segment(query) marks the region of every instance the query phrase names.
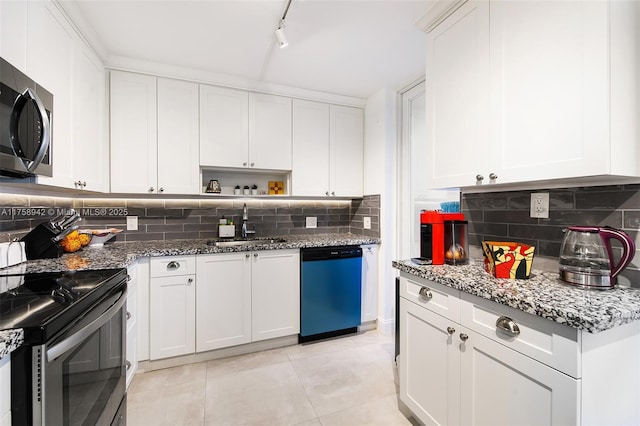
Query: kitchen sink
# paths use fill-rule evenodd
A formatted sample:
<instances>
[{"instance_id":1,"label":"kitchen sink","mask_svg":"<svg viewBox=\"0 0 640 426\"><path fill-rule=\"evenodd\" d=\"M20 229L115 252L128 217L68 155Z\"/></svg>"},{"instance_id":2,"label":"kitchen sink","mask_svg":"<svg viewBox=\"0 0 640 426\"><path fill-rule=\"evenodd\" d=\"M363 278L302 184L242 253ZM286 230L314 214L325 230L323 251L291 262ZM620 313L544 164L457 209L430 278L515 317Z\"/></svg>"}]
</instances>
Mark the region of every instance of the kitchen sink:
<instances>
[{"instance_id":1,"label":"kitchen sink","mask_svg":"<svg viewBox=\"0 0 640 426\"><path fill-rule=\"evenodd\" d=\"M254 239L220 239L207 241L207 245L221 247L249 246L254 245L271 244L284 243L288 240L281 238L256 238Z\"/></svg>"}]
</instances>

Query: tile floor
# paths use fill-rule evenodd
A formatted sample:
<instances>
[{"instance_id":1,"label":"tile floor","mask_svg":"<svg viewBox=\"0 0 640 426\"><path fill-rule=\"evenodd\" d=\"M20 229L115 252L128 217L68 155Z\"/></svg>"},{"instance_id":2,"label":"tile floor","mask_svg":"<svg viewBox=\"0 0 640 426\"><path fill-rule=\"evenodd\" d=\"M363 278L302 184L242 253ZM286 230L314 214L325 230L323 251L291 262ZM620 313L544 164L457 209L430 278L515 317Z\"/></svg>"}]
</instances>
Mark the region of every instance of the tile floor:
<instances>
[{"instance_id":1,"label":"tile floor","mask_svg":"<svg viewBox=\"0 0 640 426\"><path fill-rule=\"evenodd\" d=\"M309 425L409 425L413 424L398 410L397 395L397 373L395 365L393 337L374 330L336 339L288 347L139 374L136 375L128 391L128 425Z\"/></svg>"}]
</instances>

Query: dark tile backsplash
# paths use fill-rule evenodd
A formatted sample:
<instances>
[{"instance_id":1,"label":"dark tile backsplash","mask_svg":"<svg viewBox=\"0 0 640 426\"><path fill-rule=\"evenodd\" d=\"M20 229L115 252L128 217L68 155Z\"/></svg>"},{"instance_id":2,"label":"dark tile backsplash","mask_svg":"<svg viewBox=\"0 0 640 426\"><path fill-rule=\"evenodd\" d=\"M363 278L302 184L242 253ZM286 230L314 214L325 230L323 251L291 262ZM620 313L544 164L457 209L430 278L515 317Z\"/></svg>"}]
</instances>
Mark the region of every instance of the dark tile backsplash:
<instances>
[{"instance_id":1,"label":"dark tile backsplash","mask_svg":"<svg viewBox=\"0 0 640 426\"><path fill-rule=\"evenodd\" d=\"M624 230L636 241L637 248L635 257L631 264L623 274L640 286L640 184L629 185L586 187L559 189L538 189L534 191L526 191L462 194L462 209L469 222L469 232L470 244L477 246L484 240L519 241L536 246L536 255L558 258L563 237L563 227L574 225L609 226ZM531 192L548 192L550 196L550 214L548 219L535 219L529 217L530 197Z\"/></svg>"},{"instance_id":2,"label":"dark tile backsplash","mask_svg":"<svg viewBox=\"0 0 640 426\"><path fill-rule=\"evenodd\" d=\"M370 195L355 200L311 200L233 199L211 200L206 199L164 200L146 200L111 198L65 198L34 196L14 194L0 194L0 242L21 237L43 220L42 213L49 217L52 210L62 210L73 207L83 215L82 228L107 228L114 227L126 229L126 216L138 216L138 231L124 231L117 237L119 241L136 241L211 238L217 237L219 218L231 219L236 226L236 235L239 236L242 223L242 208L245 201L248 207L249 229L254 229L257 236L314 234L321 233L351 233L376 237L380 237L380 195ZM306 216L317 216L317 228L306 228ZM371 229L364 229L363 216L371 216Z\"/></svg>"}]
</instances>

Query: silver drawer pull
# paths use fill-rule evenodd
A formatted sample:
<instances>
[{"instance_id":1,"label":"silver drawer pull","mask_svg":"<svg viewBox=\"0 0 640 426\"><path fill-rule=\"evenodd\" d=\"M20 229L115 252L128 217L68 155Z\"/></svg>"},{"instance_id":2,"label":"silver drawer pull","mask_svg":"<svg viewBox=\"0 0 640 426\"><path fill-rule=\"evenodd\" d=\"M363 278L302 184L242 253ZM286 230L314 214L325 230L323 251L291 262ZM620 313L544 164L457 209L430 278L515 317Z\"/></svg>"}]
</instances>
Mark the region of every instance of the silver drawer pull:
<instances>
[{"instance_id":1,"label":"silver drawer pull","mask_svg":"<svg viewBox=\"0 0 640 426\"><path fill-rule=\"evenodd\" d=\"M465 341L470 337L467 334L463 333L460 334L460 338L463 342L467 342Z\"/></svg>"},{"instance_id":2,"label":"silver drawer pull","mask_svg":"<svg viewBox=\"0 0 640 426\"><path fill-rule=\"evenodd\" d=\"M453 335L455 332L455 328L451 327L447 327L447 332L449 335Z\"/></svg>"},{"instance_id":3,"label":"silver drawer pull","mask_svg":"<svg viewBox=\"0 0 640 426\"><path fill-rule=\"evenodd\" d=\"M129 370L131 367L132 366L131 362L127 360L125 363L126 366L126 370Z\"/></svg>"},{"instance_id":4,"label":"silver drawer pull","mask_svg":"<svg viewBox=\"0 0 640 426\"><path fill-rule=\"evenodd\" d=\"M424 298L428 300L431 300L432 298L433 297L430 289L426 287L422 287L419 292L419 295Z\"/></svg>"},{"instance_id":5,"label":"silver drawer pull","mask_svg":"<svg viewBox=\"0 0 640 426\"><path fill-rule=\"evenodd\" d=\"M166 268L169 270L176 270L180 268L180 263L175 261L172 261L168 263Z\"/></svg>"},{"instance_id":6,"label":"silver drawer pull","mask_svg":"<svg viewBox=\"0 0 640 426\"><path fill-rule=\"evenodd\" d=\"M516 336L520 334L520 330L518 326L515 321L510 318L505 316L502 316L497 319L496 323L496 327L501 330L511 335Z\"/></svg>"},{"instance_id":7,"label":"silver drawer pull","mask_svg":"<svg viewBox=\"0 0 640 426\"><path fill-rule=\"evenodd\" d=\"M132 315L128 310L126 313L126 318L127 320L131 319Z\"/></svg>"}]
</instances>

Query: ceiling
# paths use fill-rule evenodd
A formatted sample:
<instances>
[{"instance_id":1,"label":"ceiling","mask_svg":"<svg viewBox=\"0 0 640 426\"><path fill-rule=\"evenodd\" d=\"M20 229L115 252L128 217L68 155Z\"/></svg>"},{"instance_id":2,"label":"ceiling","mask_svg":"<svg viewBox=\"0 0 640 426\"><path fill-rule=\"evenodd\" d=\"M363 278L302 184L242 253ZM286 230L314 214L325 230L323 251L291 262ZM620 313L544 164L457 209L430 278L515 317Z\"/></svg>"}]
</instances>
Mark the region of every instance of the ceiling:
<instances>
[{"instance_id":1,"label":"ceiling","mask_svg":"<svg viewBox=\"0 0 640 426\"><path fill-rule=\"evenodd\" d=\"M287 13L285 31L289 46L281 50L276 44L274 32L285 9L288 0L58 0L109 66L131 59L140 64L159 64L266 83L366 99L382 88L400 89L424 74L425 34L415 24L432 4L433 0L293 0Z\"/></svg>"}]
</instances>

